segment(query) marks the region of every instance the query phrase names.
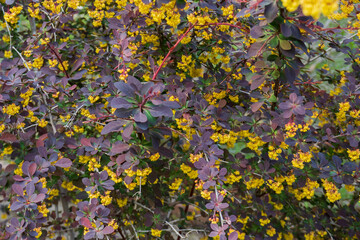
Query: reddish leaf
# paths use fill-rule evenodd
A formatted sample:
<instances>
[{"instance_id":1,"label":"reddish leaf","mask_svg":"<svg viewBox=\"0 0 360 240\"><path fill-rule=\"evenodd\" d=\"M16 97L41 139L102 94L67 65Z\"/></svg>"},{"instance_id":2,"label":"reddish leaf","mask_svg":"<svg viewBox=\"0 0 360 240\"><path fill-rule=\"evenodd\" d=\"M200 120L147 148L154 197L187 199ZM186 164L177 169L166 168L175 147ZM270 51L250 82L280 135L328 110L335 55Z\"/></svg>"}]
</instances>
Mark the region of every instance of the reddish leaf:
<instances>
[{"instance_id":1,"label":"reddish leaf","mask_svg":"<svg viewBox=\"0 0 360 240\"><path fill-rule=\"evenodd\" d=\"M114 144L113 143L111 150L112 153L114 154L118 154L123 152L129 149L129 145L124 143L119 142Z\"/></svg>"},{"instance_id":2,"label":"reddish leaf","mask_svg":"<svg viewBox=\"0 0 360 240\"><path fill-rule=\"evenodd\" d=\"M88 218L82 217L80 220L80 224L84 226L84 227L91 228L92 228L92 226L90 220Z\"/></svg>"},{"instance_id":3,"label":"reddish leaf","mask_svg":"<svg viewBox=\"0 0 360 240\"><path fill-rule=\"evenodd\" d=\"M265 76L263 75L257 75L253 77L252 80L250 89L253 90L257 89L258 87L262 85L265 80Z\"/></svg>"},{"instance_id":4,"label":"reddish leaf","mask_svg":"<svg viewBox=\"0 0 360 240\"><path fill-rule=\"evenodd\" d=\"M63 158L59 160L55 163L55 167L56 166L64 168L70 167L72 165L72 161L70 159L66 158Z\"/></svg>"},{"instance_id":5,"label":"reddish leaf","mask_svg":"<svg viewBox=\"0 0 360 240\"><path fill-rule=\"evenodd\" d=\"M262 101L258 101L260 102L253 103L251 106L251 110L254 112L258 111L260 109L264 102Z\"/></svg>"},{"instance_id":6,"label":"reddish leaf","mask_svg":"<svg viewBox=\"0 0 360 240\"><path fill-rule=\"evenodd\" d=\"M123 129L122 136L124 141L127 141L131 139L131 135L133 131L133 124L128 125L124 130Z\"/></svg>"},{"instance_id":7,"label":"reddish leaf","mask_svg":"<svg viewBox=\"0 0 360 240\"><path fill-rule=\"evenodd\" d=\"M5 132L0 136L0 140L3 141L12 142L10 143L15 142L17 141L17 140L16 136L10 133Z\"/></svg>"},{"instance_id":8,"label":"reddish leaf","mask_svg":"<svg viewBox=\"0 0 360 240\"><path fill-rule=\"evenodd\" d=\"M32 163L29 167L29 171L28 169L29 173L30 178L32 175L33 177L33 175L35 172L37 168L37 164L36 163Z\"/></svg>"},{"instance_id":9,"label":"reddish leaf","mask_svg":"<svg viewBox=\"0 0 360 240\"><path fill-rule=\"evenodd\" d=\"M259 54L261 53L259 51L261 50L262 46L264 43L259 41L260 42L256 42L251 45L246 55L247 58L250 58Z\"/></svg>"},{"instance_id":10,"label":"reddish leaf","mask_svg":"<svg viewBox=\"0 0 360 240\"><path fill-rule=\"evenodd\" d=\"M91 139L86 138L82 138L80 142L81 142L81 144L85 146L90 146L88 147L92 146L91 143Z\"/></svg>"},{"instance_id":11,"label":"reddish leaf","mask_svg":"<svg viewBox=\"0 0 360 240\"><path fill-rule=\"evenodd\" d=\"M10 173L8 172L13 172L18 166L15 164L9 164L7 167L6 165L5 172Z\"/></svg>"}]
</instances>

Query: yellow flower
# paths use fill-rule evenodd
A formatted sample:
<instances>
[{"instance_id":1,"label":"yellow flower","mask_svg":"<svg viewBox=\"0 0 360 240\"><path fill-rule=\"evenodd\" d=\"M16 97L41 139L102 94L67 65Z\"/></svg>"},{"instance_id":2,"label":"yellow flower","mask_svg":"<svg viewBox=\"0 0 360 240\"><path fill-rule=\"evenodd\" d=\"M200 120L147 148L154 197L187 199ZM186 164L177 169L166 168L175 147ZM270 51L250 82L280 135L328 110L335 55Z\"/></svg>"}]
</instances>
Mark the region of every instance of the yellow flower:
<instances>
[{"instance_id":1,"label":"yellow flower","mask_svg":"<svg viewBox=\"0 0 360 240\"><path fill-rule=\"evenodd\" d=\"M156 161L160 158L160 154L158 153L156 153L152 155L148 158L152 161Z\"/></svg>"},{"instance_id":2,"label":"yellow flower","mask_svg":"<svg viewBox=\"0 0 360 240\"><path fill-rule=\"evenodd\" d=\"M151 235L155 237L160 237L162 232L162 230L155 229L151 229Z\"/></svg>"},{"instance_id":3,"label":"yellow flower","mask_svg":"<svg viewBox=\"0 0 360 240\"><path fill-rule=\"evenodd\" d=\"M12 58L13 56L11 51L5 51L4 53L4 57L7 58Z\"/></svg>"}]
</instances>

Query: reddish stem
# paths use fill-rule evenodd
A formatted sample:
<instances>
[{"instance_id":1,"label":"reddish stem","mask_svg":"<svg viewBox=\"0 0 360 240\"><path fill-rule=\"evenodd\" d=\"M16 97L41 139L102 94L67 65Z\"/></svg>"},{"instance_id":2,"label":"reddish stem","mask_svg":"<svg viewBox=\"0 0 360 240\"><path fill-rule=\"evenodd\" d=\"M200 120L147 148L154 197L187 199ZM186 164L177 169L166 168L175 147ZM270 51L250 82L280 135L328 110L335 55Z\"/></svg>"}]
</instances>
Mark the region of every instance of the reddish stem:
<instances>
[{"instance_id":1,"label":"reddish stem","mask_svg":"<svg viewBox=\"0 0 360 240\"><path fill-rule=\"evenodd\" d=\"M159 67L155 73L152 78L152 80L153 82L156 78L159 72L163 66L165 62L170 55L174 50L176 47L181 41L188 33L194 26L195 25L190 25L190 26L187 30L178 40L172 48L171 46L171 48L163 60Z\"/></svg>"},{"instance_id":2,"label":"reddish stem","mask_svg":"<svg viewBox=\"0 0 360 240\"><path fill-rule=\"evenodd\" d=\"M51 44L47 44L47 45L50 49L55 55L58 60L60 63L63 69L63 71L65 74L67 78L71 78L70 77L66 70L60 57L56 51L49 45Z\"/></svg>"},{"instance_id":3,"label":"reddish stem","mask_svg":"<svg viewBox=\"0 0 360 240\"><path fill-rule=\"evenodd\" d=\"M237 28L243 30L244 30L244 28L233 24L227 23L207 23L209 24L201 25L190 25L186 32L179 38L173 47L171 47L169 51L165 57L157 70L153 76L151 81L155 81L155 80L161 69L170 55L174 50L176 47L189 32L192 29L196 26L212 26L210 25L216 26L225 25Z\"/></svg>"}]
</instances>

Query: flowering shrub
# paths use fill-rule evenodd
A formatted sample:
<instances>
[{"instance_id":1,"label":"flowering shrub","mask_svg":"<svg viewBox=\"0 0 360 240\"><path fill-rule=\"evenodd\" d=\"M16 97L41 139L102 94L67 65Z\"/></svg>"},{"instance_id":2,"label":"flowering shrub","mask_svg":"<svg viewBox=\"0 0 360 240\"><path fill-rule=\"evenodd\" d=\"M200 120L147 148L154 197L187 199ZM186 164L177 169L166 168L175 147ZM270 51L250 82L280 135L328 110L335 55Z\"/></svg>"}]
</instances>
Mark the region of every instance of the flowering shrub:
<instances>
[{"instance_id":1,"label":"flowering shrub","mask_svg":"<svg viewBox=\"0 0 360 240\"><path fill-rule=\"evenodd\" d=\"M194 231L205 239L360 239L360 205L359 201L360 157L359 143L360 135L360 6L357 0L295 0L155 0L63 0L25 1L1 0L0 88L0 153L4 161L12 161L0 171L0 188L3 213L0 225L0 239L187 239Z\"/></svg>"}]
</instances>

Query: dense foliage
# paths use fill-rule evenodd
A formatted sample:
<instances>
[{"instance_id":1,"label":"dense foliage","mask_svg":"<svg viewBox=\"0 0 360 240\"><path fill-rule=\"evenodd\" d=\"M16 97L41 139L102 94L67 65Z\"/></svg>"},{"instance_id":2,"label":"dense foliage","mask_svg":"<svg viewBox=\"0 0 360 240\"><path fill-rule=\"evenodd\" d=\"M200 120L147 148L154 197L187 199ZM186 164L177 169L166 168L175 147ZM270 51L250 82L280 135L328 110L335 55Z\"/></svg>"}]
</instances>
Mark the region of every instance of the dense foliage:
<instances>
[{"instance_id":1,"label":"dense foliage","mask_svg":"<svg viewBox=\"0 0 360 240\"><path fill-rule=\"evenodd\" d=\"M0 224L0 239L185 239L195 232L205 239L360 239L360 206L359 202L360 158L359 142L360 136L360 6L357 0L189 0L47 0L39 1L1 0L0 27L0 142L1 158L11 163L0 170L0 189L3 215Z\"/></svg>"}]
</instances>

